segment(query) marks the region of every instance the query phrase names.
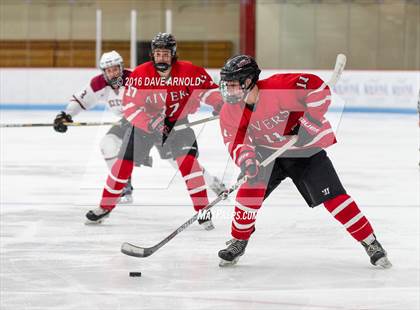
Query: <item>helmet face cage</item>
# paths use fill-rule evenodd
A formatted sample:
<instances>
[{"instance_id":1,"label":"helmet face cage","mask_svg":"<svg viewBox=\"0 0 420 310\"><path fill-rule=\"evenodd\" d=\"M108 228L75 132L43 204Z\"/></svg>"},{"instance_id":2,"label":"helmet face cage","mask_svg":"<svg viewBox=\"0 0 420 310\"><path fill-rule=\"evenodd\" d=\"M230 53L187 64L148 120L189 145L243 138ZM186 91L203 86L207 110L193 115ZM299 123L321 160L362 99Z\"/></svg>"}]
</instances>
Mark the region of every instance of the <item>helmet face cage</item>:
<instances>
[{"instance_id":1,"label":"helmet face cage","mask_svg":"<svg viewBox=\"0 0 420 310\"><path fill-rule=\"evenodd\" d=\"M223 98L226 103L235 104L243 100L247 94L250 89L249 87L246 87L246 83L247 78L251 78L251 76L245 77L236 77L238 78L229 77L225 76L224 78L223 75L220 84L220 88L221 94ZM240 86L241 91L233 94L229 92L228 87L228 82L238 81Z\"/></svg>"},{"instance_id":2,"label":"helmet face cage","mask_svg":"<svg viewBox=\"0 0 420 310\"><path fill-rule=\"evenodd\" d=\"M240 56L235 56L229 59L224 66L221 71L221 76L220 89L223 99L228 103L234 104L244 100L247 95L251 89L255 86L259 78L260 70L257 64L253 58L249 56L245 55L238 55ZM229 93L228 86L229 81L238 81L241 89L241 93L237 92L234 94ZM251 80L250 84L246 87L246 82L247 78Z\"/></svg>"},{"instance_id":3,"label":"helmet face cage","mask_svg":"<svg viewBox=\"0 0 420 310\"><path fill-rule=\"evenodd\" d=\"M117 88L122 87L124 83L123 80L123 65L122 63L117 66L119 66L120 74L119 76L111 78L111 79L109 78L105 71L106 68L102 70L105 78L109 85L110 85L115 88ZM107 68L109 68L108 66Z\"/></svg>"},{"instance_id":4,"label":"helmet face cage","mask_svg":"<svg viewBox=\"0 0 420 310\"><path fill-rule=\"evenodd\" d=\"M111 52L103 54L100 61L100 69L102 70L104 77L108 84L112 86L113 88L117 88L123 86L123 69L124 71L123 61L122 57L115 51L111 51ZM114 66L118 66L120 72L119 76L110 79L106 73L107 72L105 72L107 68L113 67Z\"/></svg>"}]
</instances>

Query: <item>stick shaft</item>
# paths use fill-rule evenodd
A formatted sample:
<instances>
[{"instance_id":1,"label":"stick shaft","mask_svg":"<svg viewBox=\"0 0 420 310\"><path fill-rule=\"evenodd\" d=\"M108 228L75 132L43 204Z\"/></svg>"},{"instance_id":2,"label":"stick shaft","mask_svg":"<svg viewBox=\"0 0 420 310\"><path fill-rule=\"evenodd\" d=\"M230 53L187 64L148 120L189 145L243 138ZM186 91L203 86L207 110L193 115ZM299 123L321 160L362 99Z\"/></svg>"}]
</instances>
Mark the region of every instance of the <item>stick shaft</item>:
<instances>
[{"instance_id":1,"label":"stick shaft","mask_svg":"<svg viewBox=\"0 0 420 310\"><path fill-rule=\"evenodd\" d=\"M29 127L51 127L55 125L52 123L12 123L10 124L0 124L0 128L10 128ZM114 125L117 123L115 122L76 122L68 123L70 122L65 122L62 124L69 126L75 126L73 127L80 126L99 126Z\"/></svg>"},{"instance_id":2,"label":"stick shaft","mask_svg":"<svg viewBox=\"0 0 420 310\"><path fill-rule=\"evenodd\" d=\"M166 244L176 236L187 228L198 219L198 213L197 213L184 223L164 239L157 244L152 247L148 248L144 248L133 245L129 243L123 243L121 248L121 252L125 254L130 256L141 257L145 257L150 256ZM220 195L207 205L203 210L207 210L211 208L221 201L227 199L229 195L238 189L241 185L247 181L247 177L245 175L233 185L226 191ZM259 165L265 167L286 151L297 141L297 137L293 136L287 143L277 150L270 156Z\"/></svg>"},{"instance_id":3,"label":"stick shaft","mask_svg":"<svg viewBox=\"0 0 420 310\"><path fill-rule=\"evenodd\" d=\"M336 82L337 83L341 76L345 67L346 63L346 56L343 54L338 54L337 56L333 74L332 75L328 83L326 83L330 86L335 86Z\"/></svg>"},{"instance_id":4,"label":"stick shaft","mask_svg":"<svg viewBox=\"0 0 420 310\"><path fill-rule=\"evenodd\" d=\"M219 119L219 118L218 114L217 116L208 117L203 119L192 122L185 124L178 125L174 127L174 129L175 131L183 129L192 127L193 126L201 124L214 120Z\"/></svg>"}]
</instances>

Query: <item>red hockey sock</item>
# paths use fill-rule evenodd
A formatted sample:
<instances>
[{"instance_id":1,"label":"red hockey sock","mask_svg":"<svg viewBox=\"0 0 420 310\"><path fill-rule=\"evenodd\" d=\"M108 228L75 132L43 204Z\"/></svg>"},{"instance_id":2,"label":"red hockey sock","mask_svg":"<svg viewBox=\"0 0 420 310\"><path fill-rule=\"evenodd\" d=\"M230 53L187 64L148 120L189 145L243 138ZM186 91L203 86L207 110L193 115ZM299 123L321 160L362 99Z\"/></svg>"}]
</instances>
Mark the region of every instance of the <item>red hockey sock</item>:
<instances>
[{"instance_id":1,"label":"red hockey sock","mask_svg":"<svg viewBox=\"0 0 420 310\"><path fill-rule=\"evenodd\" d=\"M250 185L247 183L243 184L239 189L236 198L235 213L234 217L232 221L232 226L231 233L234 238L242 240L248 240L255 229L255 225L256 217L257 213L263 202L264 197L265 193L265 184L261 182L256 184Z\"/></svg>"},{"instance_id":2,"label":"red hockey sock","mask_svg":"<svg viewBox=\"0 0 420 310\"><path fill-rule=\"evenodd\" d=\"M355 240L362 241L368 237L373 234L373 230L368 220L360 210L357 205L350 196L346 194L343 194L336 197L325 202L324 205L329 212L342 224Z\"/></svg>"},{"instance_id":3,"label":"red hockey sock","mask_svg":"<svg viewBox=\"0 0 420 310\"><path fill-rule=\"evenodd\" d=\"M105 187L103 191L102 198L100 203L100 207L106 210L110 211L115 207L122 192L128 180L132 173L134 165L133 161L127 160L118 159L114 164L108 176Z\"/></svg>"},{"instance_id":4,"label":"red hockey sock","mask_svg":"<svg viewBox=\"0 0 420 310\"><path fill-rule=\"evenodd\" d=\"M198 161L194 156L190 155L185 155L177 158L176 160L177 164L186 184L188 192L191 198L195 211L199 212L198 211L203 208L209 203L207 193L205 181L203 175L203 170L200 165Z\"/></svg>"}]
</instances>

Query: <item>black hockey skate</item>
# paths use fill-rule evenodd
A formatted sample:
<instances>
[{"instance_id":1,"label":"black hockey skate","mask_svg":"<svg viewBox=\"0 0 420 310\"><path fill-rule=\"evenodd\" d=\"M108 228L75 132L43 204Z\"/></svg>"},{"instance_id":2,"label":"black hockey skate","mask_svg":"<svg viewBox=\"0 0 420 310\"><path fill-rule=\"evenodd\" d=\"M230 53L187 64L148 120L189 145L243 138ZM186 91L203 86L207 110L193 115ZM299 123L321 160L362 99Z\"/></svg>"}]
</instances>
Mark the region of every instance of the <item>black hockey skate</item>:
<instances>
[{"instance_id":1,"label":"black hockey skate","mask_svg":"<svg viewBox=\"0 0 420 310\"><path fill-rule=\"evenodd\" d=\"M215 228L213 223L212 220L212 214L210 210L207 210L203 211L199 211L198 218L198 222L205 230L209 231L214 229Z\"/></svg>"},{"instance_id":2,"label":"black hockey skate","mask_svg":"<svg viewBox=\"0 0 420 310\"><path fill-rule=\"evenodd\" d=\"M95 224L101 224L109 215L111 211L105 210L100 207L96 208L98 209L90 210L86 215L87 221L84 223L88 225Z\"/></svg>"},{"instance_id":3,"label":"black hockey skate","mask_svg":"<svg viewBox=\"0 0 420 310\"><path fill-rule=\"evenodd\" d=\"M222 193L227 190L227 188L225 184L220 180L216 177L214 177L213 180L213 182L209 185L211 190L217 195L219 196Z\"/></svg>"},{"instance_id":4,"label":"black hockey skate","mask_svg":"<svg viewBox=\"0 0 420 310\"><path fill-rule=\"evenodd\" d=\"M248 240L239 240L234 238L227 242L226 241L227 248L219 251L218 255L221 259L218 266L222 267L236 264L241 256L245 253L245 250L248 243Z\"/></svg>"},{"instance_id":5,"label":"black hockey skate","mask_svg":"<svg viewBox=\"0 0 420 310\"><path fill-rule=\"evenodd\" d=\"M391 268L392 266L391 262L389 261L387 257L387 253L380 243L376 240L376 235L374 241L369 244L365 243L366 242L361 242L367 253L370 258L371 263L376 266L380 266L384 268Z\"/></svg>"},{"instance_id":6,"label":"black hockey skate","mask_svg":"<svg viewBox=\"0 0 420 310\"><path fill-rule=\"evenodd\" d=\"M130 178L125 186L121 195L118 202L120 204L129 204L133 203L133 196L132 198L133 187L131 183L131 178Z\"/></svg>"}]
</instances>

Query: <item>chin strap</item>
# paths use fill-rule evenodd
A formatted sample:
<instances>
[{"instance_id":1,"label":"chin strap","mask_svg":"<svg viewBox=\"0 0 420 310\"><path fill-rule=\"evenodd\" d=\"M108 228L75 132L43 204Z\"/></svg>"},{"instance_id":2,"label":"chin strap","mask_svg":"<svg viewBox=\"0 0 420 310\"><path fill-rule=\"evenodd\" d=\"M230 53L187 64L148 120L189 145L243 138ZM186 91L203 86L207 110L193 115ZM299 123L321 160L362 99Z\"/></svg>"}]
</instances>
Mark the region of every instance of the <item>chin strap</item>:
<instances>
[{"instance_id":1,"label":"chin strap","mask_svg":"<svg viewBox=\"0 0 420 310\"><path fill-rule=\"evenodd\" d=\"M112 87L117 88L122 87L124 84L122 76L120 76L115 78L114 78L108 81L108 82Z\"/></svg>"},{"instance_id":2,"label":"chin strap","mask_svg":"<svg viewBox=\"0 0 420 310\"><path fill-rule=\"evenodd\" d=\"M248 96L249 98L250 93L256 84L257 83L252 83L249 85L253 87L250 88L249 86L246 90L243 91L245 91L243 99L243 102L248 105L252 105L254 106L258 103L259 99L259 93L258 91L257 96L255 102L247 102Z\"/></svg>"}]
</instances>

